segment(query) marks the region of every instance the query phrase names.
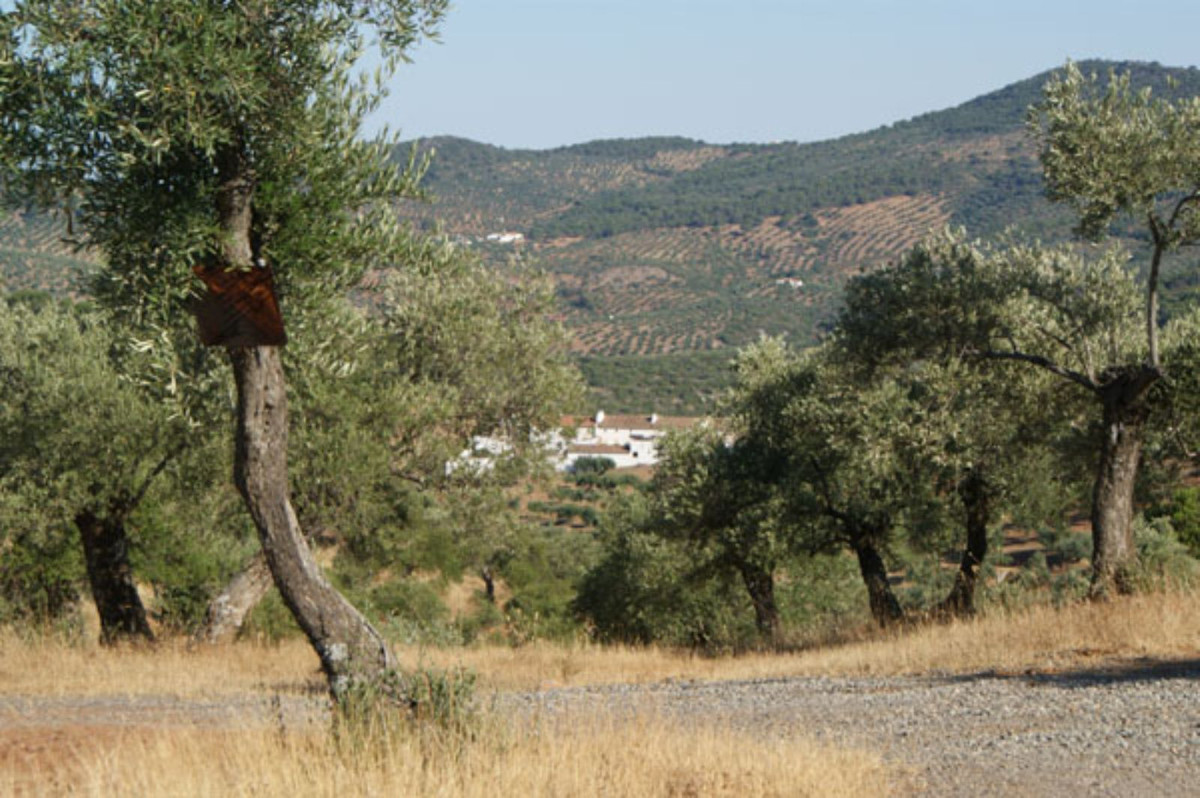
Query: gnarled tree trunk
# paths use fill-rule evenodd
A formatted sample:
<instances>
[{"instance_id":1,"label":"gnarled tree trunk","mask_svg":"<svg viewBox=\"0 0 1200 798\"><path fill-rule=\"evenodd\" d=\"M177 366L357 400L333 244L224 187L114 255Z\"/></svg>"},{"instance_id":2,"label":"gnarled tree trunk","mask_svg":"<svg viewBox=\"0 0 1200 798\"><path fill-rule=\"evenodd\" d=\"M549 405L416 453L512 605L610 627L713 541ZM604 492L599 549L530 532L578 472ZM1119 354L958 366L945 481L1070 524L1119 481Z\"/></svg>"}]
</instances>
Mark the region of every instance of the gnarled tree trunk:
<instances>
[{"instance_id":1,"label":"gnarled tree trunk","mask_svg":"<svg viewBox=\"0 0 1200 798\"><path fill-rule=\"evenodd\" d=\"M287 474L287 413L286 390L280 354L276 346L230 348L229 352L237 385L238 411L234 473L236 485L245 500L257 528L265 558L283 600L317 652L335 699L341 700L354 684L375 681L394 663L383 636L324 578L304 537L290 502Z\"/></svg>"},{"instance_id":2,"label":"gnarled tree trunk","mask_svg":"<svg viewBox=\"0 0 1200 798\"><path fill-rule=\"evenodd\" d=\"M986 480L978 470L971 470L958 489L964 511L967 540L950 594L938 606L935 612L939 615L965 617L972 615L975 609L974 600L979 568L987 554L988 544L987 534L991 510Z\"/></svg>"},{"instance_id":3,"label":"gnarled tree trunk","mask_svg":"<svg viewBox=\"0 0 1200 798\"><path fill-rule=\"evenodd\" d=\"M780 631L780 619L775 599L773 575L769 570L749 563L742 563L739 570L753 606L757 631L764 640L773 643L778 642Z\"/></svg>"},{"instance_id":4,"label":"gnarled tree trunk","mask_svg":"<svg viewBox=\"0 0 1200 798\"><path fill-rule=\"evenodd\" d=\"M1144 366L1137 371L1117 377L1100 389L1099 394L1103 404L1103 437L1092 499L1091 516L1093 544L1091 598L1103 599L1114 593L1132 592L1131 574L1137 563L1137 552L1133 537L1134 494L1148 412L1147 392L1159 376L1159 370Z\"/></svg>"},{"instance_id":5,"label":"gnarled tree trunk","mask_svg":"<svg viewBox=\"0 0 1200 798\"><path fill-rule=\"evenodd\" d=\"M485 565L480 568L480 576L485 585L485 597L488 603L493 605L496 603L495 582L495 574L491 565Z\"/></svg>"},{"instance_id":6,"label":"gnarled tree trunk","mask_svg":"<svg viewBox=\"0 0 1200 798\"><path fill-rule=\"evenodd\" d=\"M873 544L865 540L860 540L852 545L860 565L860 571L868 592L869 605L872 616L880 626L886 628L903 620L904 613L891 588L883 558Z\"/></svg>"},{"instance_id":7,"label":"gnarled tree trunk","mask_svg":"<svg viewBox=\"0 0 1200 798\"><path fill-rule=\"evenodd\" d=\"M245 568L236 574L223 591L209 603L204 621L194 637L194 641L213 644L229 641L237 635L249 614L263 599L272 585L272 576L264 554L260 551L250 561Z\"/></svg>"},{"instance_id":8,"label":"gnarled tree trunk","mask_svg":"<svg viewBox=\"0 0 1200 798\"><path fill-rule=\"evenodd\" d=\"M138 640L151 641L154 637L148 623L145 608L137 592L129 560L129 543L125 526L125 514L118 509L101 516L90 507L78 513L74 519L81 537L90 587L99 614L101 629L101 642L108 645L124 641Z\"/></svg>"}]
</instances>

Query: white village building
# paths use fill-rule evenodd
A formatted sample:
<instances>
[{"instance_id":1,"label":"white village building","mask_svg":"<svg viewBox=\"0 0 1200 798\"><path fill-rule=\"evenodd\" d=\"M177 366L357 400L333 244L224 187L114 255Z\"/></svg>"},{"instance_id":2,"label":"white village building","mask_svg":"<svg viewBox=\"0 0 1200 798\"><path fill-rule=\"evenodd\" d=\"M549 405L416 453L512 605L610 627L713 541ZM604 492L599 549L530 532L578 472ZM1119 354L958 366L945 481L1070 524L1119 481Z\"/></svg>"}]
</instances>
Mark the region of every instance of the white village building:
<instances>
[{"instance_id":1,"label":"white village building","mask_svg":"<svg viewBox=\"0 0 1200 798\"><path fill-rule=\"evenodd\" d=\"M500 232L488 234L485 239L489 242L503 244L515 244L524 242L524 234L517 232Z\"/></svg>"},{"instance_id":2,"label":"white village building","mask_svg":"<svg viewBox=\"0 0 1200 798\"><path fill-rule=\"evenodd\" d=\"M544 448L547 458L558 471L571 471L579 458L608 458L619 468L651 466L658 462L658 440L669 431L687 429L703 421L697 418L650 415L609 415L599 410L592 418L564 417L560 429L536 434L536 439ZM470 446L446 464L447 475L463 467L477 473L491 471L497 459L511 450L511 445L505 440L488 436L474 436Z\"/></svg>"},{"instance_id":3,"label":"white village building","mask_svg":"<svg viewBox=\"0 0 1200 798\"><path fill-rule=\"evenodd\" d=\"M570 471L578 459L585 457L604 457L612 460L617 468L655 465L658 461L658 440L669 431L687 429L701 422L698 418L663 416L653 413L646 415L607 415L602 409L589 419L564 419L564 429L574 428L574 438L568 439L565 452L556 464L556 470Z\"/></svg>"}]
</instances>

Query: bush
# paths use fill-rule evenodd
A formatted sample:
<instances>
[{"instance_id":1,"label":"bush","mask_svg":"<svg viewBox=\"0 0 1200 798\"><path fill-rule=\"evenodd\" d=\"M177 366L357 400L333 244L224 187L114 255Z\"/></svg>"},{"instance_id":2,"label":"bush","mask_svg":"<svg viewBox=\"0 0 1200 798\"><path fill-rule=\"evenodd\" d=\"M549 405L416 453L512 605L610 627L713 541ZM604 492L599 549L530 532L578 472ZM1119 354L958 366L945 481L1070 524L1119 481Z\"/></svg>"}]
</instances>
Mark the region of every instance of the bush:
<instances>
[{"instance_id":1,"label":"bush","mask_svg":"<svg viewBox=\"0 0 1200 798\"><path fill-rule=\"evenodd\" d=\"M1174 492L1169 509L1171 523L1178 540L1187 547L1193 556L1200 558L1200 488L1192 487L1179 489Z\"/></svg>"},{"instance_id":2,"label":"bush","mask_svg":"<svg viewBox=\"0 0 1200 798\"><path fill-rule=\"evenodd\" d=\"M270 643L277 643L283 640L301 635L302 631L296 623L292 614L285 604L276 589L272 588L247 617L239 633L239 638L255 639Z\"/></svg>"},{"instance_id":3,"label":"bush","mask_svg":"<svg viewBox=\"0 0 1200 798\"><path fill-rule=\"evenodd\" d=\"M10 529L0 568L0 624L19 623L35 626L57 623L72 615L84 589L84 568L77 534L72 530L62 529L61 534L36 528L26 529Z\"/></svg>"},{"instance_id":4,"label":"bush","mask_svg":"<svg viewBox=\"0 0 1200 798\"><path fill-rule=\"evenodd\" d=\"M1045 556L1052 565L1067 565L1079 563L1091 557L1092 553L1092 541L1086 533L1077 533L1065 528L1044 528L1038 532L1040 542L1044 545Z\"/></svg>"},{"instance_id":5,"label":"bush","mask_svg":"<svg viewBox=\"0 0 1200 798\"><path fill-rule=\"evenodd\" d=\"M571 606L577 585L598 558L598 547L592 535L587 532L558 527L542 527L531 531L502 569L502 575L512 591L512 597L504 607L507 625L514 643L540 637L564 638L573 636L578 628Z\"/></svg>"},{"instance_id":6,"label":"bush","mask_svg":"<svg viewBox=\"0 0 1200 798\"><path fill-rule=\"evenodd\" d=\"M155 592L151 612L166 631L190 634L203 621L210 601L247 560L255 547L253 530L241 506L225 504L222 512L202 516L194 511L203 499L183 496L164 503L149 497L133 516L130 527L134 544L133 567L139 579L149 583Z\"/></svg>"},{"instance_id":7,"label":"bush","mask_svg":"<svg viewBox=\"0 0 1200 798\"><path fill-rule=\"evenodd\" d=\"M720 580L703 582L686 578L695 565L682 546L641 530L645 517L644 503L632 497L614 509L607 519L601 560L584 575L572 606L575 612L588 623L595 637L605 642L644 643L654 642L713 651L746 647L758 637L743 592Z\"/></svg>"},{"instance_id":8,"label":"bush","mask_svg":"<svg viewBox=\"0 0 1200 798\"><path fill-rule=\"evenodd\" d=\"M580 457L575 462L572 468L572 473L576 475L583 475L587 474L596 475L601 475L615 468L615 462L611 458L603 457Z\"/></svg>"},{"instance_id":9,"label":"bush","mask_svg":"<svg viewBox=\"0 0 1200 798\"><path fill-rule=\"evenodd\" d=\"M1143 589L1165 585L1186 587L1194 584L1200 572L1200 564L1191 554L1187 546L1180 542L1172 525L1171 518L1159 517L1148 520L1139 516L1134 523L1134 533L1139 559L1136 580Z\"/></svg>"},{"instance_id":10,"label":"bush","mask_svg":"<svg viewBox=\"0 0 1200 798\"><path fill-rule=\"evenodd\" d=\"M388 639L403 644L419 644L445 646L461 645L464 641L462 630L451 620L449 612L438 593L430 583L404 578L397 578L372 587L367 591L360 605Z\"/></svg>"},{"instance_id":11,"label":"bush","mask_svg":"<svg viewBox=\"0 0 1200 798\"><path fill-rule=\"evenodd\" d=\"M390 755L389 741L395 733L416 732L424 744L450 745L474 735L479 717L475 694L476 678L474 672L461 668L445 670L421 667L411 673L394 669L386 671L379 681L354 684L342 698L335 717L334 733L338 742L356 752Z\"/></svg>"},{"instance_id":12,"label":"bush","mask_svg":"<svg viewBox=\"0 0 1200 798\"><path fill-rule=\"evenodd\" d=\"M905 578L906 586L900 591L898 597L906 607L919 611L927 611L937 605L947 596L954 581L956 571L941 567L941 558L938 554L923 553L910 556L905 564Z\"/></svg>"},{"instance_id":13,"label":"bush","mask_svg":"<svg viewBox=\"0 0 1200 798\"><path fill-rule=\"evenodd\" d=\"M787 634L821 638L828 632L854 627L870 619L865 590L854 558L841 553L827 555L799 556L784 565L777 586L777 598Z\"/></svg>"},{"instance_id":14,"label":"bush","mask_svg":"<svg viewBox=\"0 0 1200 798\"><path fill-rule=\"evenodd\" d=\"M429 584L409 579L400 578L385 582L368 590L365 605L368 612L381 619L413 621L420 625L431 627L447 620L449 613L438 594Z\"/></svg>"}]
</instances>

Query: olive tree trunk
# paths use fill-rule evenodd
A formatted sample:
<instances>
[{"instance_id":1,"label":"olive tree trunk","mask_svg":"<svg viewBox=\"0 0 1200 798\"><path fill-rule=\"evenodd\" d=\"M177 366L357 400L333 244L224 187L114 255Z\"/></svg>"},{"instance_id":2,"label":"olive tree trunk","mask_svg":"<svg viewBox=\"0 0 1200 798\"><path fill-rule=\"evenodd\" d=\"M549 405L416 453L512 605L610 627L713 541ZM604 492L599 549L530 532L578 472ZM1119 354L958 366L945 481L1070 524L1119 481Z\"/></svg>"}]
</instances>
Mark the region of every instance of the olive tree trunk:
<instances>
[{"instance_id":1,"label":"olive tree trunk","mask_svg":"<svg viewBox=\"0 0 1200 798\"><path fill-rule=\"evenodd\" d=\"M491 565L485 565L480 568L479 574L485 585L485 597L487 602L494 605L496 603L495 580L495 573Z\"/></svg>"},{"instance_id":2,"label":"olive tree trunk","mask_svg":"<svg viewBox=\"0 0 1200 798\"><path fill-rule=\"evenodd\" d=\"M1116 379L1101 389L1099 394L1103 404L1103 436L1092 498L1091 515L1093 547L1091 598L1103 599L1115 593L1130 593L1133 588L1131 577L1137 562L1137 552L1133 536L1134 495L1148 412L1147 392L1158 376L1157 370L1146 368L1136 373Z\"/></svg>"},{"instance_id":3,"label":"olive tree trunk","mask_svg":"<svg viewBox=\"0 0 1200 798\"><path fill-rule=\"evenodd\" d=\"M871 542L860 541L852 545L858 560L861 574L867 589L870 610L873 618L880 626L886 628L901 622L904 618L904 613L890 586L886 566L880 553Z\"/></svg>"},{"instance_id":4,"label":"olive tree trunk","mask_svg":"<svg viewBox=\"0 0 1200 798\"><path fill-rule=\"evenodd\" d=\"M234 477L258 531L265 559L282 598L318 654L333 696L340 701L354 684L374 682L394 664L386 642L371 624L325 579L302 532L290 502L287 472L287 412L286 385L278 347L230 347L229 352L237 387L237 425Z\"/></svg>"},{"instance_id":5,"label":"olive tree trunk","mask_svg":"<svg viewBox=\"0 0 1200 798\"><path fill-rule=\"evenodd\" d=\"M752 603L755 615L756 629L761 637L772 644L778 641L780 633L780 619L775 597L773 574L767 569L748 563L744 563L738 568Z\"/></svg>"},{"instance_id":6,"label":"olive tree trunk","mask_svg":"<svg viewBox=\"0 0 1200 798\"><path fill-rule=\"evenodd\" d=\"M221 593L209 603L203 623L194 636L196 642L215 644L232 640L241 629L249 613L260 603L272 586L272 576L264 554L260 552L250 560L247 566L237 573Z\"/></svg>"},{"instance_id":7,"label":"olive tree trunk","mask_svg":"<svg viewBox=\"0 0 1200 798\"><path fill-rule=\"evenodd\" d=\"M974 600L979 569L987 553L988 547L987 535L991 512L991 502L985 478L977 470L971 470L958 489L965 516L966 543L950 594L936 607L935 614L956 617L967 617L974 614L975 608Z\"/></svg>"},{"instance_id":8,"label":"olive tree trunk","mask_svg":"<svg viewBox=\"0 0 1200 798\"><path fill-rule=\"evenodd\" d=\"M99 614L102 644L109 645L125 641L151 641L154 637L148 622L145 609L136 588L129 559L129 541L126 533L125 514L119 510L100 515L91 507L78 512L74 520L80 534L91 592Z\"/></svg>"}]
</instances>

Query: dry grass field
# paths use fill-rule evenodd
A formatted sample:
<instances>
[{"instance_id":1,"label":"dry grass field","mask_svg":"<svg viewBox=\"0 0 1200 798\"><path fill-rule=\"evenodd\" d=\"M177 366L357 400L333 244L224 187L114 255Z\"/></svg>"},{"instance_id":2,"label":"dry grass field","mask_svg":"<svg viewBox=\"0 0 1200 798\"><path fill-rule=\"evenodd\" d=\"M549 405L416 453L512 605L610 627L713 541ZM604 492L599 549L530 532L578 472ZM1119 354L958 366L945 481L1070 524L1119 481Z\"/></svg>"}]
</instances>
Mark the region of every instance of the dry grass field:
<instances>
[{"instance_id":1,"label":"dry grass field","mask_svg":"<svg viewBox=\"0 0 1200 798\"><path fill-rule=\"evenodd\" d=\"M486 732L471 740L436 741L411 734L381 735L366 741L344 742L318 732L279 734L270 730L114 729L62 736L60 749L23 762L25 767L0 771L0 791L7 795L172 796L539 796L878 795L887 793L887 774L878 756L799 742L769 744L714 729L681 729L651 719L591 727L579 726L544 734L536 727ZM0 755L0 761L9 766L13 757Z\"/></svg>"},{"instance_id":2,"label":"dry grass field","mask_svg":"<svg viewBox=\"0 0 1200 798\"><path fill-rule=\"evenodd\" d=\"M168 641L151 648L103 649L93 644L6 634L0 643L0 794L29 795L693 795L875 795L905 781L875 752L838 749L803 738L764 742L716 725L677 726L659 717L651 707L635 718L595 720L572 726L506 722L485 713L473 735L432 736L406 731L333 737L318 724L287 726L253 718L200 722L189 718L186 707L210 707L321 691L315 656L299 640L271 647L248 643L205 649ZM715 658L668 650L544 644L457 649L407 648L398 652L405 667L467 667L477 672L482 693L626 682L744 679L804 675L891 675L982 671L1051 672L1132 660L1178 661L1200 655L1200 595L1169 592L1095 604L991 614L970 622L927 626L789 653ZM165 714L122 714L122 701L135 705L162 702L184 710ZM53 712L21 714L22 702L52 707Z\"/></svg>"}]
</instances>

